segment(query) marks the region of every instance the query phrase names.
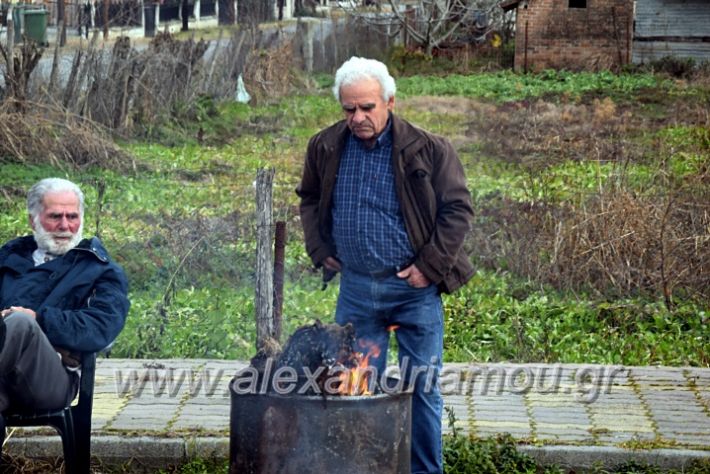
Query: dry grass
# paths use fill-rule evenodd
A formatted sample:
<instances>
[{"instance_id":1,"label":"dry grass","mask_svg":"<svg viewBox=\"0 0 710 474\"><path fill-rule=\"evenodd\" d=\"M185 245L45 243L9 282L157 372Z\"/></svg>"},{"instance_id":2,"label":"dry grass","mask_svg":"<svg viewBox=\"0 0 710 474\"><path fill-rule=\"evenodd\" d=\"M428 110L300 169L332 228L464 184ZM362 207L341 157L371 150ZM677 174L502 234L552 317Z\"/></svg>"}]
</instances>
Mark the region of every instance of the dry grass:
<instances>
[{"instance_id":1,"label":"dry grass","mask_svg":"<svg viewBox=\"0 0 710 474\"><path fill-rule=\"evenodd\" d=\"M4 453L0 462L0 474L37 474L56 473L63 472L63 463L62 459L46 460L24 458L26 457L12 456Z\"/></svg>"},{"instance_id":2,"label":"dry grass","mask_svg":"<svg viewBox=\"0 0 710 474\"><path fill-rule=\"evenodd\" d=\"M535 169L542 169L569 160L621 161L635 151L628 145L620 150L621 138L634 126L630 111L618 109L617 105L609 98L594 99L590 104L571 102L554 103L539 99L533 102L521 101L504 104L493 111L484 111L477 115L478 120L471 122L470 133L483 139L486 152L511 162ZM494 115L497 120L489 120Z\"/></svg>"},{"instance_id":3,"label":"dry grass","mask_svg":"<svg viewBox=\"0 0 710 474\"><path fill-rule=\"evenodd\" d=\"M467 245L481 262L493 268L510 270L535 280L573 291L592 291L604 296L627 296L631 294L649 294L663 297L670 308L675 294L710 302L710 161L681 177L676 176L669 162L675 151L655 141L649 142L633 138L670 125L710 126L706 110L693 103L671 104L665 120L645 118L627 105L622 108L606 97L571 103L551 103L544 100L504 104L491 111L483 104L470 125L469 136L482 141L484 150L497 158L520 166L538 186L537 193L523 203L495 195L479 203L479 221ZM572 160L613 164L611 177L600 180L595 187L563 201L544 188L555 179L556 165ZM634 163L645 163L651 171L643 186L633 185L631 175ZM709 149L697 149L694 153L707 154ZM484 119L495 115L496 121Z\"/></svg>"},{"instance_id":4,"label":"dry grass","mask_svg":"<svg viewBox=\"0 0 710 474\"><path fill-rule=\"evenodd\" d=\"M159 33L145 49L134 49L128 37L120 38L106 48L98 46L98 33L86 44L73 51L71 70L62 74L58 72L61 55L56 48L50 76L37 75L34 70L43 52L30 44L13 50L13 56L4 50L1 58L6 63L14 56L16 64L6 90L0 89L0 156L4 162L33 163L47 163L59 167L81 168L96 166L124 170L135 166L127 155L112 143L112 136L150 136L163 125L193 119L199 113L201 98L214 99L234 98L239 77L242 73L255 103L289 94L300 80L294 72L294 57L291 43L282 41L278 34L267 35L260 30L237 29L206 58L208 43L191 38L180 42L168 33Z\"/></svg>"},{"instance_id":5,"label":"dry grass","mask_svg":"<svg viewBox=\"0 0 710 474\"><path fill-rule=\"evenodd\" d=\"M94 123L72 114L60 107L37 103L28 103L26 112L17 112L9 102L0 104L0 156L3 162L13 162L31 164L49 164L58 168L67 167L79 169L95 166L99 166L117 170L131 170L136 166L131 157L116 146L109 135Z\"/></svg>"},{"instance_id":6,"label":"dry grass","mask_svg":"<svg viewBox=\"0 0 710 474\"><path fill-rule=\"evenodd\" d=\"M293 45L292 41L281 44L277 44L270 48L259 51L252 55L245 68L244 75L245 82L251 85L250 92L255 103L258 104L270 99L286 96L293 91L295 86L299 83L299 78L295 71Z\"/></svg>"},{"instance_id":7,"label":"dry grass","mask_svg":"<svg viewBox=\"0 0 710 474\"><path fill-rule=\"evenodd\" d=\"M676 289L680 289L700 299L710 300L710 238L707 214L710 209L707 199L703 202L690 195L683 196L641 197L627 190L605 190L581 208L572 210L567 219L546 223L542 230L545 248L552 251L548 262L548 280L557 286L575 285L579 287L594 288L601 292L611 287L620 296L639 292L663 295L669 307Z\"/></svg>"},{"instance_id":8,"label":"dry grass","mask_svg":"<svg viewBox=\"0 0 710 474\"><path fill-rule=\"evenodd\" d=\"M633 294L661 295L670 307L675 294L705 301L710 301L710 195L640 196L624 189L606 189L580 207L515 202L503 199L489 201L479 210L482 223L473 230L469 245L482 262L495 268L503 268L558 288L576 291L591 291L604 296L624 297Z\"/></svg>"}]
</instances>

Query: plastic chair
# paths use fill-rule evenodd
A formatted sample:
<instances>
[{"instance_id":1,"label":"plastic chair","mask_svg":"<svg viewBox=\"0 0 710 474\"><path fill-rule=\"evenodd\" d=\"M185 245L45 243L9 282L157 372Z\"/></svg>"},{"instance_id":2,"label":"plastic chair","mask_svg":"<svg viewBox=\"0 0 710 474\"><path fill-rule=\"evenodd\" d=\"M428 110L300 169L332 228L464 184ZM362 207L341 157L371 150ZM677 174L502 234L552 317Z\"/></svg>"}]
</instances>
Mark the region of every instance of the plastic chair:
<instances>
[{"instance_id":1,"label":"plastic chair","mask_svg":"<svg viewBox=\"0 0 710 474\"><path fill-rule=\"evenodd\" d=\"M5 413L6 426L52 426L57 430L62 439L65 467L65 473L70 474L86 474L90 472L90 448L91 426L96 360L96 353L87 353L82 355L81 377L77 404L53 411L39 411L24 413Z\"/></svg>"}]
</instances>

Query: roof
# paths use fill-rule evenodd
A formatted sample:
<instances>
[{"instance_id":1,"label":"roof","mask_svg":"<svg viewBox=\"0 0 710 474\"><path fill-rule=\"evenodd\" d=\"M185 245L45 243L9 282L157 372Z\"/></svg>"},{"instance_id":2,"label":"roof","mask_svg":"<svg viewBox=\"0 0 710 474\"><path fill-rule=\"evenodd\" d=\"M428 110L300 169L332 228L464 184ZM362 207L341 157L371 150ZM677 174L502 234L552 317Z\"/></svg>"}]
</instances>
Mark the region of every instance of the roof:
<instances>
[{"instance_id":1,"label":"roof","mask_svg":"<svg viewBox=\"0 0 710 474\"><path fill-rule=\"evenodd\" d=\"M505 12L517 8L521 0L504 0L498 4Z\"/></svg>"}]
</instances>

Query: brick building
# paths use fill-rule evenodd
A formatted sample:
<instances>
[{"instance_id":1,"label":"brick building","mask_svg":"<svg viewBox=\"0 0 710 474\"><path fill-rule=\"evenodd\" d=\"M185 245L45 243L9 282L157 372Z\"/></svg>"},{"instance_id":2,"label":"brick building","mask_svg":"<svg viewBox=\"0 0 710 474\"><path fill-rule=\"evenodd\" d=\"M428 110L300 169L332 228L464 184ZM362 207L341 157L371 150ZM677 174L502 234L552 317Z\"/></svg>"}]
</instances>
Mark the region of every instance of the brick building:
<instances>
[{"instance_id":1,"label":"brick building","mask_svg":"<svg viewBox=\"0 0 710 474\"><path fill-rule=\"evenodd\" d=\"M546 69L588 70L616 69L630 62L633 37L634 0L504 0L500 5L505 11L516 10L515 70L520 72L535 71Z\"/></svg>"}]
</instances>

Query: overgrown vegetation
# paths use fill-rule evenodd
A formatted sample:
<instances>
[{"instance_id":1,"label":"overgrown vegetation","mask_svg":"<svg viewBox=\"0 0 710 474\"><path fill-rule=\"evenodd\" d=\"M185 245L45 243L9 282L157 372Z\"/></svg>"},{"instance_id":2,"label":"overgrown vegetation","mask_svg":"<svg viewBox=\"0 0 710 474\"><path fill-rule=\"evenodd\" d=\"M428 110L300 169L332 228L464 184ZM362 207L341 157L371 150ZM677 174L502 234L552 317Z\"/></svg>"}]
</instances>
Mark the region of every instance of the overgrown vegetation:
<instances>
[{"instance_id":1,"label":"overgrown vegetation","mask_svg":"<svg viewBox=\"0 0 710 474\"><path fill-rule=\"evenodd\" d=\"M465 247L480 270L472 283L446 300L445 358L449 361L503 361L590 362L622 364L710 365L707 353L710 274L710 179L709 174L710 82L701 68L679 80L663 74L636 71L622 74L549 72L523 76L505 72L483 72L473 75L423 76L421 64L406 57L393 65L398 74L398 113L420 125L452 139L464 163L476 209L476 221ZM103 57L91 49L76 57L71 80L61 92L51 82L25 90L41 97L60 97L54 109L46 105L0 110L1 191L0 238L6 240L27 231L23 199L25 189L39 177L60 174L80 182L87 193L86 232L98 233L129 274L133 304L126 328L113 348L114 356L249 358L254 351L254 180L258 167L275 166L275 219L287 222L285 306L285 333L314 318L331 319L337 294L337 281L324 292L303 248L295 193L308 137L341 116L329 92L330 76L302 77L289 61L287 47L262 36L263 49L246 46L256 40L238 30L215 51L192 39L182 44L162 35L146 51L136 52L120 41L112 48L108 71L88 68ZM239 70L254 100L250 106L233 102ZM440 68L449 59L421 58ZM116 145L110 138L112 131L123 134Z\"/></svg>"}]
</instances>

